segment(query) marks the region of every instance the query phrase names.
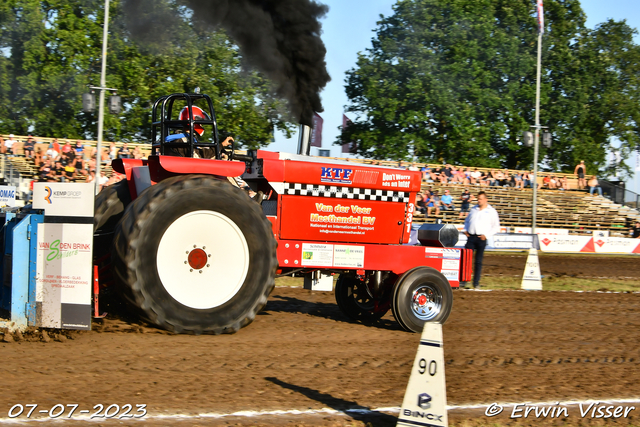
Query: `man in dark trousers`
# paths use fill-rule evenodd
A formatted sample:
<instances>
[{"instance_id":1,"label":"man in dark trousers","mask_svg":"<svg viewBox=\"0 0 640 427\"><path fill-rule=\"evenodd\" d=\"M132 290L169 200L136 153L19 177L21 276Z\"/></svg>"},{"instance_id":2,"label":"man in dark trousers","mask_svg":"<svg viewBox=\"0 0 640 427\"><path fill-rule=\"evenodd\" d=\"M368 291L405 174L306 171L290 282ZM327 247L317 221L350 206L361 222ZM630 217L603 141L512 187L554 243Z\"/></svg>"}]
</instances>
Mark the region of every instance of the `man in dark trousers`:
<instances>
[{"instance_id":1,"label":"man in dark trousers","mask_svg":"<svg viewBox=\"0 0 640 427\"><path fill-rule=\"evenodd\" d=\"M477 200L478 204L472 208L466 219L463 231L468 240L464 248L473 250L475 255L473 285L475 289L480 289L480 281L484 251L487 244L487 239L491 238L500 231L500 227L499 216L497 212L488 202L487 194L483 191L480 191L477 196ZM467 283L462 283L461 287L465 288Z\"/></svg>"}]
</instances>

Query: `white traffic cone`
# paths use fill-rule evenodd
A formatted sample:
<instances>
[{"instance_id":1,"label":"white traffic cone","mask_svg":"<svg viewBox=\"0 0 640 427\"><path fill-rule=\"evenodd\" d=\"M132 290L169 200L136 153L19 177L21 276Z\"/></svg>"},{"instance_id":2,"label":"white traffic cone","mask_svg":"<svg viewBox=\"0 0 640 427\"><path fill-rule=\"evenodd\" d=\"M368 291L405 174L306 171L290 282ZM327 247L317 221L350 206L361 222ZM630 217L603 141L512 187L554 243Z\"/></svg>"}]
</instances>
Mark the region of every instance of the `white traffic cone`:
<instances>
[{"instance_id":1,"label":"white traffic cone","mask_svg":"<svg viewBox=\"0 0 640 427\"><path fill-rule=\"evenodd\" d=\"M542 290L542 286L540 268L538 256L537 249L533 248L529 250L529 252L521 284L521 289L526 290Z\"/></svg>"},{"instance_id":2,"label":"white traffic cone","mask_svg":"<svg viewBox=\"0 0 640 427\"><path fill-rule=\"evenodd\" d=\"M448 421L446 409L446 388L444 362L442 326L440 323L429 323L425 324L407 388L401 409L396 426L411 427L429 426L438 427L448 427Z\"/></svg>"}]
</instances>

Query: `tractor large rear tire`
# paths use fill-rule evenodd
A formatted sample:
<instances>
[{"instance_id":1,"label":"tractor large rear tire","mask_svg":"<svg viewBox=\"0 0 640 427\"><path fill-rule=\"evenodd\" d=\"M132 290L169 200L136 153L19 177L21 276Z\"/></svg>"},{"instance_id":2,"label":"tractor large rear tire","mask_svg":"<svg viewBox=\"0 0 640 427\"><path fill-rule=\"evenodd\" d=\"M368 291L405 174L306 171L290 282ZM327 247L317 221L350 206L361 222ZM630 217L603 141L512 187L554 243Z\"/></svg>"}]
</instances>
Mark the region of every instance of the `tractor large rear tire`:
<instances>
[{"instance_id":1,"label":"tractor large rear tire","mask_svg":"<svg viewBox=\"0 0 640 427\"><path fill-rule=\"evenodd\" d=\"M132 296L132 303L148 321L173 332L208 333L233 333L250 323L267 302L267 298L274 287L275 272L277 267L276 244L270 223L263 214L259 205L251 200L246 193L224 181L205 175L185 175L167 179L147 189L128 208L116 231L114 245L114 266L117 278Z\"/></svg>"},{"instance_id":2,"label":"tractor large rear tire","mask_svg":"<svg viewBox=\"0 0 640 427\"><path fill-rule=\"evenodd\" d=\"M122 180L110 186L105 187L96 197L95 202L94 229L94 233L113 233L118 223L122 217L127 207L131 202L131 197L127 180Z\"/></svg>"}]
</instances>

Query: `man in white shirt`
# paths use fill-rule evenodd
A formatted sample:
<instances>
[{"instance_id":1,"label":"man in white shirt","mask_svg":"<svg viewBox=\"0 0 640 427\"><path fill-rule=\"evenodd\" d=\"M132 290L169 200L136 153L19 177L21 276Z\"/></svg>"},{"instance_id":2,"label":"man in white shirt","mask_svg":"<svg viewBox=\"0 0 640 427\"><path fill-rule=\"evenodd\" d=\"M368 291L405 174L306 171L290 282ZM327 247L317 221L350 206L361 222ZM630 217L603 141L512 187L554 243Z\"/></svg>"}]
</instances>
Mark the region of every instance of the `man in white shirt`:
<instances>
[{"instance_id":1,"label":"man in white shirt","mask_svg":"<svg viewBox=\"0 0 640 427\"><path fill-rule=\"evenodd\" d=\"M6 153L10 155L14 154L14 147L17 141L14 139L14 135L10 134L8 139L4 142L4 144L6 148Z\"/></svg>"},{"instance_id":2,"label":"man in white shirt","mask_svg":"<svg viewBox=\"0 0 640 427\"><path fill-rule=\"evenodd\" d=\"M463 232L468 238L465 248L474 250L475 254L474 269L473 285L475 289L480 289L480 281L484 251L487 244L487 239L491 238L500 231L500 227L499 216L497 212L492 206L488 204L488 199L485 191L480 191L477 196L477 200L478 204L472 208L465 221ZM466 287L466 284L461 284L461 287Z\"/></svg>"}]
</instances>

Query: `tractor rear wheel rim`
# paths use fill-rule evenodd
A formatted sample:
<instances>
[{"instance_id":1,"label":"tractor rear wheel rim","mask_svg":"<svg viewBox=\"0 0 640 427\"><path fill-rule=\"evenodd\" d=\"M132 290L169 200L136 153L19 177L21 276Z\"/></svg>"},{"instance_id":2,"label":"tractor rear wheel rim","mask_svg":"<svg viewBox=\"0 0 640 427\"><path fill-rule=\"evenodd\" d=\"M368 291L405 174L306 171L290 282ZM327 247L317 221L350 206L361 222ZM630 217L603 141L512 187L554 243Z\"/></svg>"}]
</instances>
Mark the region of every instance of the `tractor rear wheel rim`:
<instances>
[{"instance_id":1,"label":"tractor rear wheel rim","mask_svg":"<svg viewBox=\"0 0 640 427\"><path fill-rule=\"evenodd\" d=\"M165 231L158 246L157 257L157 269L160 280L166 291L177 301L185 306L197 309L208 309L220 306L230 300L240 290L247 276L250 261L248 244L241 230L230 218L218 212L205 210L201 210L188 213L176 219Z\"/></svg>"},{"instance_id":2,"label":"tractor rear wheel rim","mask_svg":"<svg viewBox=\"0 0 640 427\"><path fill-rule=\"evenodd\" d=\"M413 293L411 303L411 308L414 315L421 320L428 321L436 317L442 310L443 299L442 295L436 287L429 284L419 285Z\"/></svg>"}]
</instances>

